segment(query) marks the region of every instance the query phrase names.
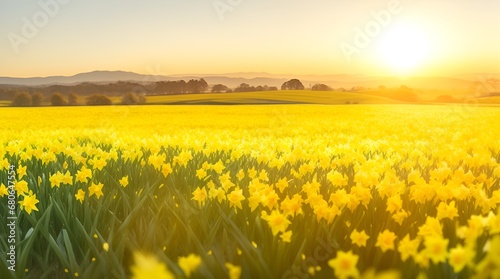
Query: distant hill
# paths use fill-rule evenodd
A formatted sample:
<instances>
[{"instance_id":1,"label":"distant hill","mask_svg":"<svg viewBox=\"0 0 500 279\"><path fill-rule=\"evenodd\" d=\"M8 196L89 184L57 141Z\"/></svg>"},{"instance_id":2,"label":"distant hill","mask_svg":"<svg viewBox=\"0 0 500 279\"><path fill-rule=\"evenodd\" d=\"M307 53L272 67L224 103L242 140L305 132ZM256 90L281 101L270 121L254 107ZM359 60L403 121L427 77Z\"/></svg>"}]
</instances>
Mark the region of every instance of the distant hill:
<instances>
[{"instance_id":1,"label":"distant hill","mask_svg":"<svg viewBox=\"0 0 500 279\"><path fill-rule=\"evenodd\" d=\"M68 85L89 82L98 83L105 82L128 81L138 81L145 80L148 76L131 72L119 71L92 71L94 72L82 73L71 76L58 76L42 77L22 78L0 77L0 84L19 85L33 86L62 85Z\"/></svg>"},{"instance_id":2,"label":"distant hill","mask_svg":"<svg viewBox=\"0 0 500 279\"><path fill-rule=\"evenodd\" d=\"M335 88L343 88L348 90L353 87L376 88L380 86L391 87L397 87L401 85L405 85L414 88L426 90L471 90L487 80L494 78L500 78L500 74L473 74L445 77L413 77L409 78L387 77L383 77L360 75L301 75L279 74L271 74L263 72L251 72L229 73L217 75L211 74L159 75L145 75L131 72L121 71L92 71L94 72L82 73L71 76L58 76L25 78L5 77L0 77L0 84L9 85L37 86L60 85L70 85L87 82L94 83L110 83L120 81L138 82L144 84L161 81L186 80L204 78L210 86L218 83L226 85L231 88L236 87L242 83L246 83L252 86L264 85L280 87L286 81L292 78L299 78L305 86L308 87L318 83L323 83Z\"/></svg>"},{"instance_id":3,"label":"distant hill","mask_svg":"<svg viewBox=\"0 0 500 279\"><path fill-rule=\"evenodd\" d=\"M63 85L71 85L88 82L89 83L111 83L119 81L124 81L144 83L163 81L186 80L204 78L208 83L212 85L220 83L232 87L236 87L242 83L247 83L252 86L264 85L275 86L282 86L280 85L289 79L283 78L260 77L248 78L233 76L203 75L175 75L171 76L153 75L146 75L122 71L92 71L94 72L82 73L72 76L61 76L39 77L24 78L6 77L0 77L0 84L5 85L38 86Z\"/></svg>"}]
</instances>

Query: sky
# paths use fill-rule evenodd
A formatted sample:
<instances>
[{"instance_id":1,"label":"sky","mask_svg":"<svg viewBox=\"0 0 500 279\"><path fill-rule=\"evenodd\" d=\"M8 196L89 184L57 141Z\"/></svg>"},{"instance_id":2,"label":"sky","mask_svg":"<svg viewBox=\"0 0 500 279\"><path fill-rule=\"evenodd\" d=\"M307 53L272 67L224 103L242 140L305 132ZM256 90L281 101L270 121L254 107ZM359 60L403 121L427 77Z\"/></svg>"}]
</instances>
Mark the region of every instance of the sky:
<instances>
[{"instance_id":1,"label":"sky","mask_svg":"<svg viewBox=\"0 0 500 279\"><path fill-rule=\"evenodd\" d=\"M104 0L0 0L0 76L19 77L67 76L97 70L120 70L146 74L172 75L177 74L218 74L240 72L264 72L276 74L305 74L328 75L344 74L422 76L445 76L470 73L500 73L500 1L492 0L349 0Z\"/></svg>"}]
</instances>

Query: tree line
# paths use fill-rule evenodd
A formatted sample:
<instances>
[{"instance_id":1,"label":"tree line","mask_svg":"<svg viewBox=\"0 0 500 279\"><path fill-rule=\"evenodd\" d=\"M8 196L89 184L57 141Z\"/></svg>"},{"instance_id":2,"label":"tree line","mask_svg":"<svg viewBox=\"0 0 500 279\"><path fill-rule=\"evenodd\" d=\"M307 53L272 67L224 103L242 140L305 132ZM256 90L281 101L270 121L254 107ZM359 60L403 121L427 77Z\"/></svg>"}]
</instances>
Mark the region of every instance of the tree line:
<instances>
[{"instance_id":1,"label":"tree line","mask_svg":"<svg viewBox=\"0 0 500 279\"><path fill-rule=\"evenodd\" d=\"M75 93L71 93L66 96L60 93L55 93L50 96L48 102L53 106L67 106L88 105L92 106L99 105L112 105L112 100L106 96L101 94L94 94L86 97L83 103L81 101L81 97ZM19 107L42 106L43 104L44 98L43 94L39 93L30 94L26 92L22 92L14 95L11 101L11 106ZM128 93L122 96L120 104L125 105L134 105L146 103L146 97L143 95L139 95L132 93Z\"/></svg>"},{"instance_id":2,"label":"tree line","mask_svg":"<svg viewBox=\"0 0 500 279\"><path fill-rule=\"evenodd\" d=\"M67 96L72 93L81 96L89 96L97 93L108 96L121 96L125 92L131 92L140 95L173 94L199 93L206 92L209 87L204 79L195 80L193 79L187 82L183 80L177 81L165 81L146 83L142 83L123 81L112 83L103 84L86 82L78 84L70 85L31 86L5 85L0 85L0 100L12 100L16 94L25 92L32 96L37 93L47 96L57 93Z\"/></svg>"},{"instance_id":3,"label":"tree line","mask_svg":"<svg viewBox=\"0 0 500 279\"><path fill-rule=\"evenodd\" d=\"M97 105L108 105L112 104L110 97L122 98L120 104L127 105L140 104L145 103L147 95L191 94L204 93L222 93L245 92L272 91L277 91L279 87L263 85L253 86L243 83L233 89L223 84L217 84L210 87L202 77L200 80L192 79L187 82L183 80L173 81L161 81L144 84L120 81L115 83L101 84L87 82L74 85L28 86L0 86L0 100L10 100L12 106L39 106L49 103L54 106ZM305 88L299 79L292 79L282 84L281 90L304 90ZM316 84L311 89L317 91L328 91L333 89L323 84ZM123 92L129 92L124 95Z\"/></svg>"}]
</instances>

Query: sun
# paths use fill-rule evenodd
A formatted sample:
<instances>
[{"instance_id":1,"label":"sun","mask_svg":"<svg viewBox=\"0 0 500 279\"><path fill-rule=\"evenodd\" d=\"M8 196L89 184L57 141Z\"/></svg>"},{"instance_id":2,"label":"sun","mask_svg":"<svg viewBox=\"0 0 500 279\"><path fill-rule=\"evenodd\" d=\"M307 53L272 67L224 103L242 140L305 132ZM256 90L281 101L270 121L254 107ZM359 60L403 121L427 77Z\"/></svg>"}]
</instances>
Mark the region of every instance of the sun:
<instances>
[{"instance_id":1,"label":"sun","mask_svg":"<svg viewBox=\"0 0 500 279\"><path fill-rule=\"evenodd\" d=\"M405 24L399 24L401 25L395 26L382 35L379 45L379 55L381 62L385 68L394 74L399 75L406 75L415 74L420 66L429 60L429 54L430 41L428 35L423 29L415 25Z\"/></svg>"}]
</instances>

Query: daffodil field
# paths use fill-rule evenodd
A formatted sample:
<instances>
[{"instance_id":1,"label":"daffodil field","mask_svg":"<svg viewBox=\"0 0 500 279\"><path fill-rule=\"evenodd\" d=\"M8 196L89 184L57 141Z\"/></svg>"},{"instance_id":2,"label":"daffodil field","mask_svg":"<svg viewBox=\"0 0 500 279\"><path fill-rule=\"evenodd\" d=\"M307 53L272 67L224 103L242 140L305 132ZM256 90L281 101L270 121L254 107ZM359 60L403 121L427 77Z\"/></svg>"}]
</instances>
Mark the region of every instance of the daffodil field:
<instances>
[{"instance_id":1,"label":"daffodil field","mask_svg":"<svg viewBox=\"0 0 500 279\"><path fill-rule=\"evenodd\" d=\"M0 226L0 278L350 278L500 278L500 107L473 107L466 110L460 106L382 105L325 106L317 105L278 105L274 106L149 106L6 108L0 109L0 215L3 222ZM14 219L15 230L8 226Z\"/></svg>"}]
</instances>

